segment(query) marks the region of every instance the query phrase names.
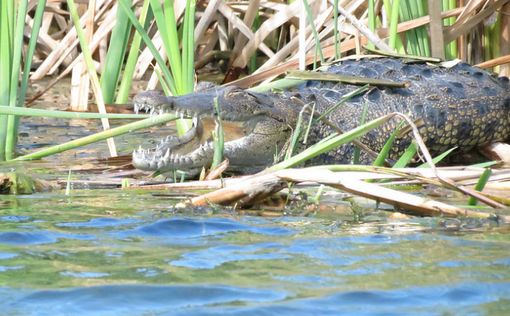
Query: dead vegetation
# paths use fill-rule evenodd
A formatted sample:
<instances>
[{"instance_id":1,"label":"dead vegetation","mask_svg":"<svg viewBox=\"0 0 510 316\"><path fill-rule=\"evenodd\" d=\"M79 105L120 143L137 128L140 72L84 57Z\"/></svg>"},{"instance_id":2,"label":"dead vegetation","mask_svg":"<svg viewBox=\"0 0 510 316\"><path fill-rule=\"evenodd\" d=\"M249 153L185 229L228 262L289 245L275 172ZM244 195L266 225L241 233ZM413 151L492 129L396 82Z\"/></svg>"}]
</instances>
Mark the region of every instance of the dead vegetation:
<instances>
[{"instance_id":1,"label":"dead vegetation","mask_svg":"<svg viewBox=\"0 0 510 316\"><path fill-rule=\"evenodd\" d=\"M247 87L260 83L266 83L291 70L300 69L319 60L317 46L326 62L342 56L360 54L365 46L371 43L379 50L390 53L394 50L387 44L390 31L388 15L382 1L375 1L374 14L380 20L375 30L368 28L368 0L339 0L339 17L335 24L334 1L308 0L314 18L313 25L308 22L302 1L228 1L212 0L196 2L196 24L194 36L196 42L195 65L199 73L210 71L207 67L212 63L217 67L224 67L224 83ZM441 179L452 181L449 188L470 194L494 208L502 208L509 203L508 198L479 195L472 190L473 181L481 175L482 169L461 167L457 169L438 169L438 173L422 169L335 172L326 168L276 171L241 179L231 179L226 182L235 184L223 187L220 180L211 180L220 190L191 199L192 205L217 204L234 204L238 206L249 206L293 183L321 184L392 205L413 215L431 216L468 216L480 218L494 218L507 222L508 216L494 213L473 211L399 191L387 186L402 182L423 185L441 185ZM409 31L425 27L430 37L432 56L444 58L445 47L452 41L457 45L456 57L473 64L493 69L503 75L510 75L510 0L459 0L457 8L442 10L438 1L428 1L430 14L399 22L395 27L401 39L405 39ZM47 88L64 76L72 75L72 88L70 103L73 107L85 107L89 101L89 80L82 58L76 33L68 16L66 0L49 0L42 24L36 55L37 62L30 79L36 80L49 76L56 76ZM107 51L117 16L118 2L113 0L79 1L81 25L85 28L98 73L102 72L105 66ZM148 48L142 48L134 73L135 79L148 78L147 90L155 88L159 82L153 55ZM486 39L492 35L488 32L497 19L501 32L494 49L487 49ZM492 173L489 184L506 185L510 179L508 170ZM157 49L162 48L162 38L153 23L148 30ZM175 17L180 22L184 16L185 1L175 1ZM196 188L202 184L165 184L166 190L179 187ZM141 10L142 0L133 0L134 11L138 14ZM452 25L444 26L442 21L447 18L454 18ZM31 18L27 15L27 24L31 24ZM24 34L31 34L28 26Z\"/></svg>"},{"instance_id":2,"label":"dead vegetation","mask_svg":"<svg viewBox=\"0 0 510 316\"><path fill-rule=\"evenodd\" d=\"M255 58L257 66L249 76L235 82L239 86L247 87L260 82L267 82L291 69L301 68L317 59L315 52L316 43L312 30L317 30L323 57L329 60L344 54L360 53L363 46L370 42L383 51L391 51L385 41L389 35L387 13L381 1L375 1L375 14L381 22L374 33L367 27L368 1L352 0L339 1L339 13L338 24L334 25L334 1L308 0L314 19L313 28L307 21L302 1L295 1L290 4L278 1L197 1L195 37L196 43L196 65L202 67L215 58L223 59L226 67L224 82L230 82L239 78L246 70L251 60ZM432 43L431 47L438 57L444 57L445 45L454 40L458 43L457 57L465 61L485 67L494 67L503 75L510 75L509 57L510 53L510 6L507 0L467 0L458 2L458 8L441 12L441 8L434 5L430 7L431 14L398 23L397 30L405 39L405 32L424 26L429 26ZM39 37L36 58L38 62L31 76L31 80L37 80L47 76L57 76L54 81L71 73L73 85L70 102L73 106L86 105L89 97L89 86L76 33L69 18L65 0L50 0L47 5ZM94 55L97 69L100 73L105 65L105 58L112 30L115 26L118 3L113 0L79 1L81 22L89 37L90 49ZM147 88L152 89L157 85L157 76L154 70L153 57L148 48L144 48L136 64L135 79L150 76ZM486 34L485 30L494 24L497 17L501 32L496 44L499 57L487 52L486 45L482 40ZM177 20L182 19L186 1L175 1L175 13ZM153 25L151 33L153 41L158 48L162 47L161 36ZM457 20L450 26L443 26L442 19L451 17ZM143 1L133 0L135 12L139 12ZM335 46L334 27L338 30L339 46ZM31 26L31 18L27 15L27 23ZM25 34L30 34L30 28L26 27ZM259 27L254 27L256 20ZM32 1L32 9L36 2Z\"/></svg>"}]
</instances>

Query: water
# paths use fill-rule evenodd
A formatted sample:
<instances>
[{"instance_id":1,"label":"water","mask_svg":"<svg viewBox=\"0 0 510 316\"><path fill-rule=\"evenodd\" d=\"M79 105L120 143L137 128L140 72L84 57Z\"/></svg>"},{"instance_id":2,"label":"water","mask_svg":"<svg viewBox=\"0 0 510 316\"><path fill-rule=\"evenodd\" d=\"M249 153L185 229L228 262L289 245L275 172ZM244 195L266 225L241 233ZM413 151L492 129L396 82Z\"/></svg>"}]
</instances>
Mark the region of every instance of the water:
<instances>
[{"instance_id":1,"label":"water","mask_svg":"<svg viewBox=\"0 0 510 316\"><path fill-rule=\"evenodd\" d=\"M69 198L58 193L0 197L0 309L3 315L258 315L288 314L297 315L323 314L390 315L399 313L424 315L471 314L506 315L510 305L510 236L505 228L485 224L458 231L447 230L455 220L417 219L395 222L382 218L370 222L352 223L349 216L333 215L308 217L292 216L273 218L241 216L233 212L208 209L174 209L171 205L176 202L166 197L131 191L96 190L79 192Z\"/></svg>"}]
</instances>

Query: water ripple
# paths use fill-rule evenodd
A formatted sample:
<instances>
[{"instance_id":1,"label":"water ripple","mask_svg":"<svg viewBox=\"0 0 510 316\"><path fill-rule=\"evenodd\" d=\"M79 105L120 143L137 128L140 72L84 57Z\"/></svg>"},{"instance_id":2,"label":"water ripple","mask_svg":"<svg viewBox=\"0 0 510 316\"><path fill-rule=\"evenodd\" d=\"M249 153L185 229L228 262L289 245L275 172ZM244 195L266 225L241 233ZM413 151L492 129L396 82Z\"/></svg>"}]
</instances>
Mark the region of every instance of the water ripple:
<instances>
[{"instance_id":1,"label":"water ripple","mask_svg":"<svg viewBox=\"0 0 510 316\"><path fill-rule=\"evenodd\" d=\"M193 252L189 252L182 255L182 259L170 261L170 265L199 269L212 269L225 263L238 261L257 260L279 260L291 258L289 257L291 256L280 253L268 252L275 248L280 248L281 244L271 243L258 243L260 244L242 245L223 245L214 247L210 247L205 249Z\"/></svg>"},{"instance_id":2,"label":"water ripple","mask_svg":"<svg viewBox=\"0 0 510 316\"><path fill-rule=\"evenodd\" d=\"M91 235L81 234L69 234L57 233L49 231L41 231L31 232L21 231L19 232L10 231L6 232L0 232L0 244L17 245L34 245L56 243L60 239L70 239L89 240L93 240L95 237Z\"/></svg>"},{"instance_id":3,"label":"water ripple","mask_svg":"<svg viewBox=\"0 0 510 316\"><path fill-rule=\"evenodd\" d=\"M68 289L64 290L48 290L36 291L24 296L19 292L16 300L11 298L10 302L3 301L0 305L2 311L6 313L19 313L25 315L81 315L86 314L115 315L127 314L131 315L168 313L172 314L178 311L187 311L191 308L199 306L209 306L221 304L242 303L264 303L280 301L288 297L285 292L268 289L256 289L214 285L180 286L123 285L111 285ZM12 291L9 296L14 296Z\"/></svg>"},{"instance_id":4,"label":"water ripple","mask_svg":"<svg viewBox=\"0 0 510 316\"><path fill-rule=\"evenodd\" d=\"M182 218L176 217L163 219L140 226L136 228L115 233L115 235L122 238L129 237L155 237L170 241L179 239L181 243L183 239L191 239L219 235L228 233L244 231L258 234L284 236L294 233L289 229L278 227L250 226L234 220L223 218Z\"/></svg>"}]
</instances>

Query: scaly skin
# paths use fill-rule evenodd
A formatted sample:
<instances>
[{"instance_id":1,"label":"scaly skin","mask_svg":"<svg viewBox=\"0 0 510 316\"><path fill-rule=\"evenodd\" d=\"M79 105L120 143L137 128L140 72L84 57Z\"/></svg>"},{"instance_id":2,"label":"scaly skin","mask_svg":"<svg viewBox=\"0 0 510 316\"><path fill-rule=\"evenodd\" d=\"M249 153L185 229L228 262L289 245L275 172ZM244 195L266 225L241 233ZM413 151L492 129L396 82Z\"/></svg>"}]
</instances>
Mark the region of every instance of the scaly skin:
<instances>
[{"instance_id":1,"label":"scaly skin","mask_svg":"<svg viewBox=\"0 0 510 316\"><path fill-rule=\"evenodd\" d=\"M361 77L386 79L408 83L406 88L382 88L374 87L364 94L351 99L328 116L329 120L345 131L358 126L363 108L367 107L366 121L394 112L404 113L414 120L421 119L420 132L433 156L455 146L464 151L495 142L508 140L510 136L510 86L508 78L497 78L485 71L462 63L450 68L420 64L406 64L401 59L385 58L343 62L329 67L328 72ZM203 132L199 118L214 114L213 100L216 95L221 106L221 117L223 122L237 121L242 124L245 136L225 143L225 157L229 158L231 171L246 173L262 169L274 162L275 152L280 152L285 146L295 125L303 103L315 102L315 111L322 113L339 101L341 97L357 88L352 85L328 82L309 81L294 91L278 93L254 93L234 87L227 87L179 97L167 97L151 92L145 92L136 96L134 101L137 108L146 108L155 113L177 111L197 118L195 127L182 138L169 137L165 143L151 150L138 150L133 153L133 163L138 169L163 171L186 170L192 175L212 162L213 149L209 142L200 145L200 139ZM398 122L396 119L365 135L361 141L375 151L379 151ZM343 146L316 158L311 163L345 163L351 161L353 146ZM309 139L314 143L333 133L329 126L319 123L312 127ZM412 139L411 135L404 135L396 140L390 156L394 158L406 148Z\"/></svg>"}]
</instances>

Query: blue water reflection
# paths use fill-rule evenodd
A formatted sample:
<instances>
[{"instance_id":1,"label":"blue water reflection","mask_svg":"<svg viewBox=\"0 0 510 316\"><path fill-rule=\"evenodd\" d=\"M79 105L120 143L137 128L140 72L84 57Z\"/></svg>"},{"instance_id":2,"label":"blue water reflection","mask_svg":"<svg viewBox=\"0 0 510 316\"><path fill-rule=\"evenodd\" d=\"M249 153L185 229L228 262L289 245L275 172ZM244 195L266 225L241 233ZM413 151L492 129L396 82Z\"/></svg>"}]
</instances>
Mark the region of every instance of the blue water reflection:
<instances>
[{"instance_id":1,"label":"blue water reflection","mask_svg":"<svg viewBox=\"0 0 510 316\"><path fill-rule=\"evenodd\" d=\"M280 253L273 253L274 249L282 247L278 244L274 243L260 243L262 244L246 245L224 245L208 248L194 252L190 252L183 254L182 258L178 260L174 260L170 262L171 265L199 269L212 269L220 265L228 262L254 260L281 260L290 258L290 256Z\"/></svg>"},{"instance_id":2,"label":"blue water reflection","mask_svg":"<svg viewBox=\"0 0 510 316\"><path fill-rule=\"evenodd\" d=\"M217 285L189 286L161 286L139 285L124 285L122 286L103 286L67 289L68 290L57 290L37 291L23 295L9 302L0 303L3 311L9 310L14 313L19 312L25 315L83 315L90 314L113 315L127 315L154 314L184 312L191 312L196 306L212 306L221 304L240 303L264 303L284 300L286 292L267 289L258 289L240 288ZM18 310L16 306L23 306Z\"/></svg>"},{"instance_id":3,"label":"blue water reflection","mask_svg":"<svg viewBox=\"0 0 510 316\"><path fill-rule=\"evenodd\" d=\"M15 215L9 209L0 215L0 315L330 315L381 315L412 314L416 315L477 314L505 315L510 308L510 239L505 232L454 235L432 230L411 230L417 223L403 224L402 230L395 226L390 230L358 224L346 227L328 219L293 217L267 218L221 214L213 216L201 216L170 214L163 206L158 211L140 207L118 213L98 208L85 211L78 209L73 213L65 206L59 211L53 204L33 203Z\"/></svg>"},{"instance_id":4,"label":"blue water reflection","mask_svg":"<svg viewBox=\"0 0 510 316\"><path fill-rule=\"evenodd\" d=\"M293 298L283 291L267 289L253 289L214 285L188 286L161 286L139 285L103 286L57 290L43 290L30 293L18 293L8 302L0 303L3 311L19 312L24 315L178 315L394 315L401 311L405 314L420 315L443 315L455 307L456 314L484 314L480 306L506 299L510 293L510 284L461 283L448 286L438 286L415 288L402 288L383 291L379 290L345 291L318 298ZM4 294L8 289L3 289L0 294Z\"/></svg>"}]
</instances>

